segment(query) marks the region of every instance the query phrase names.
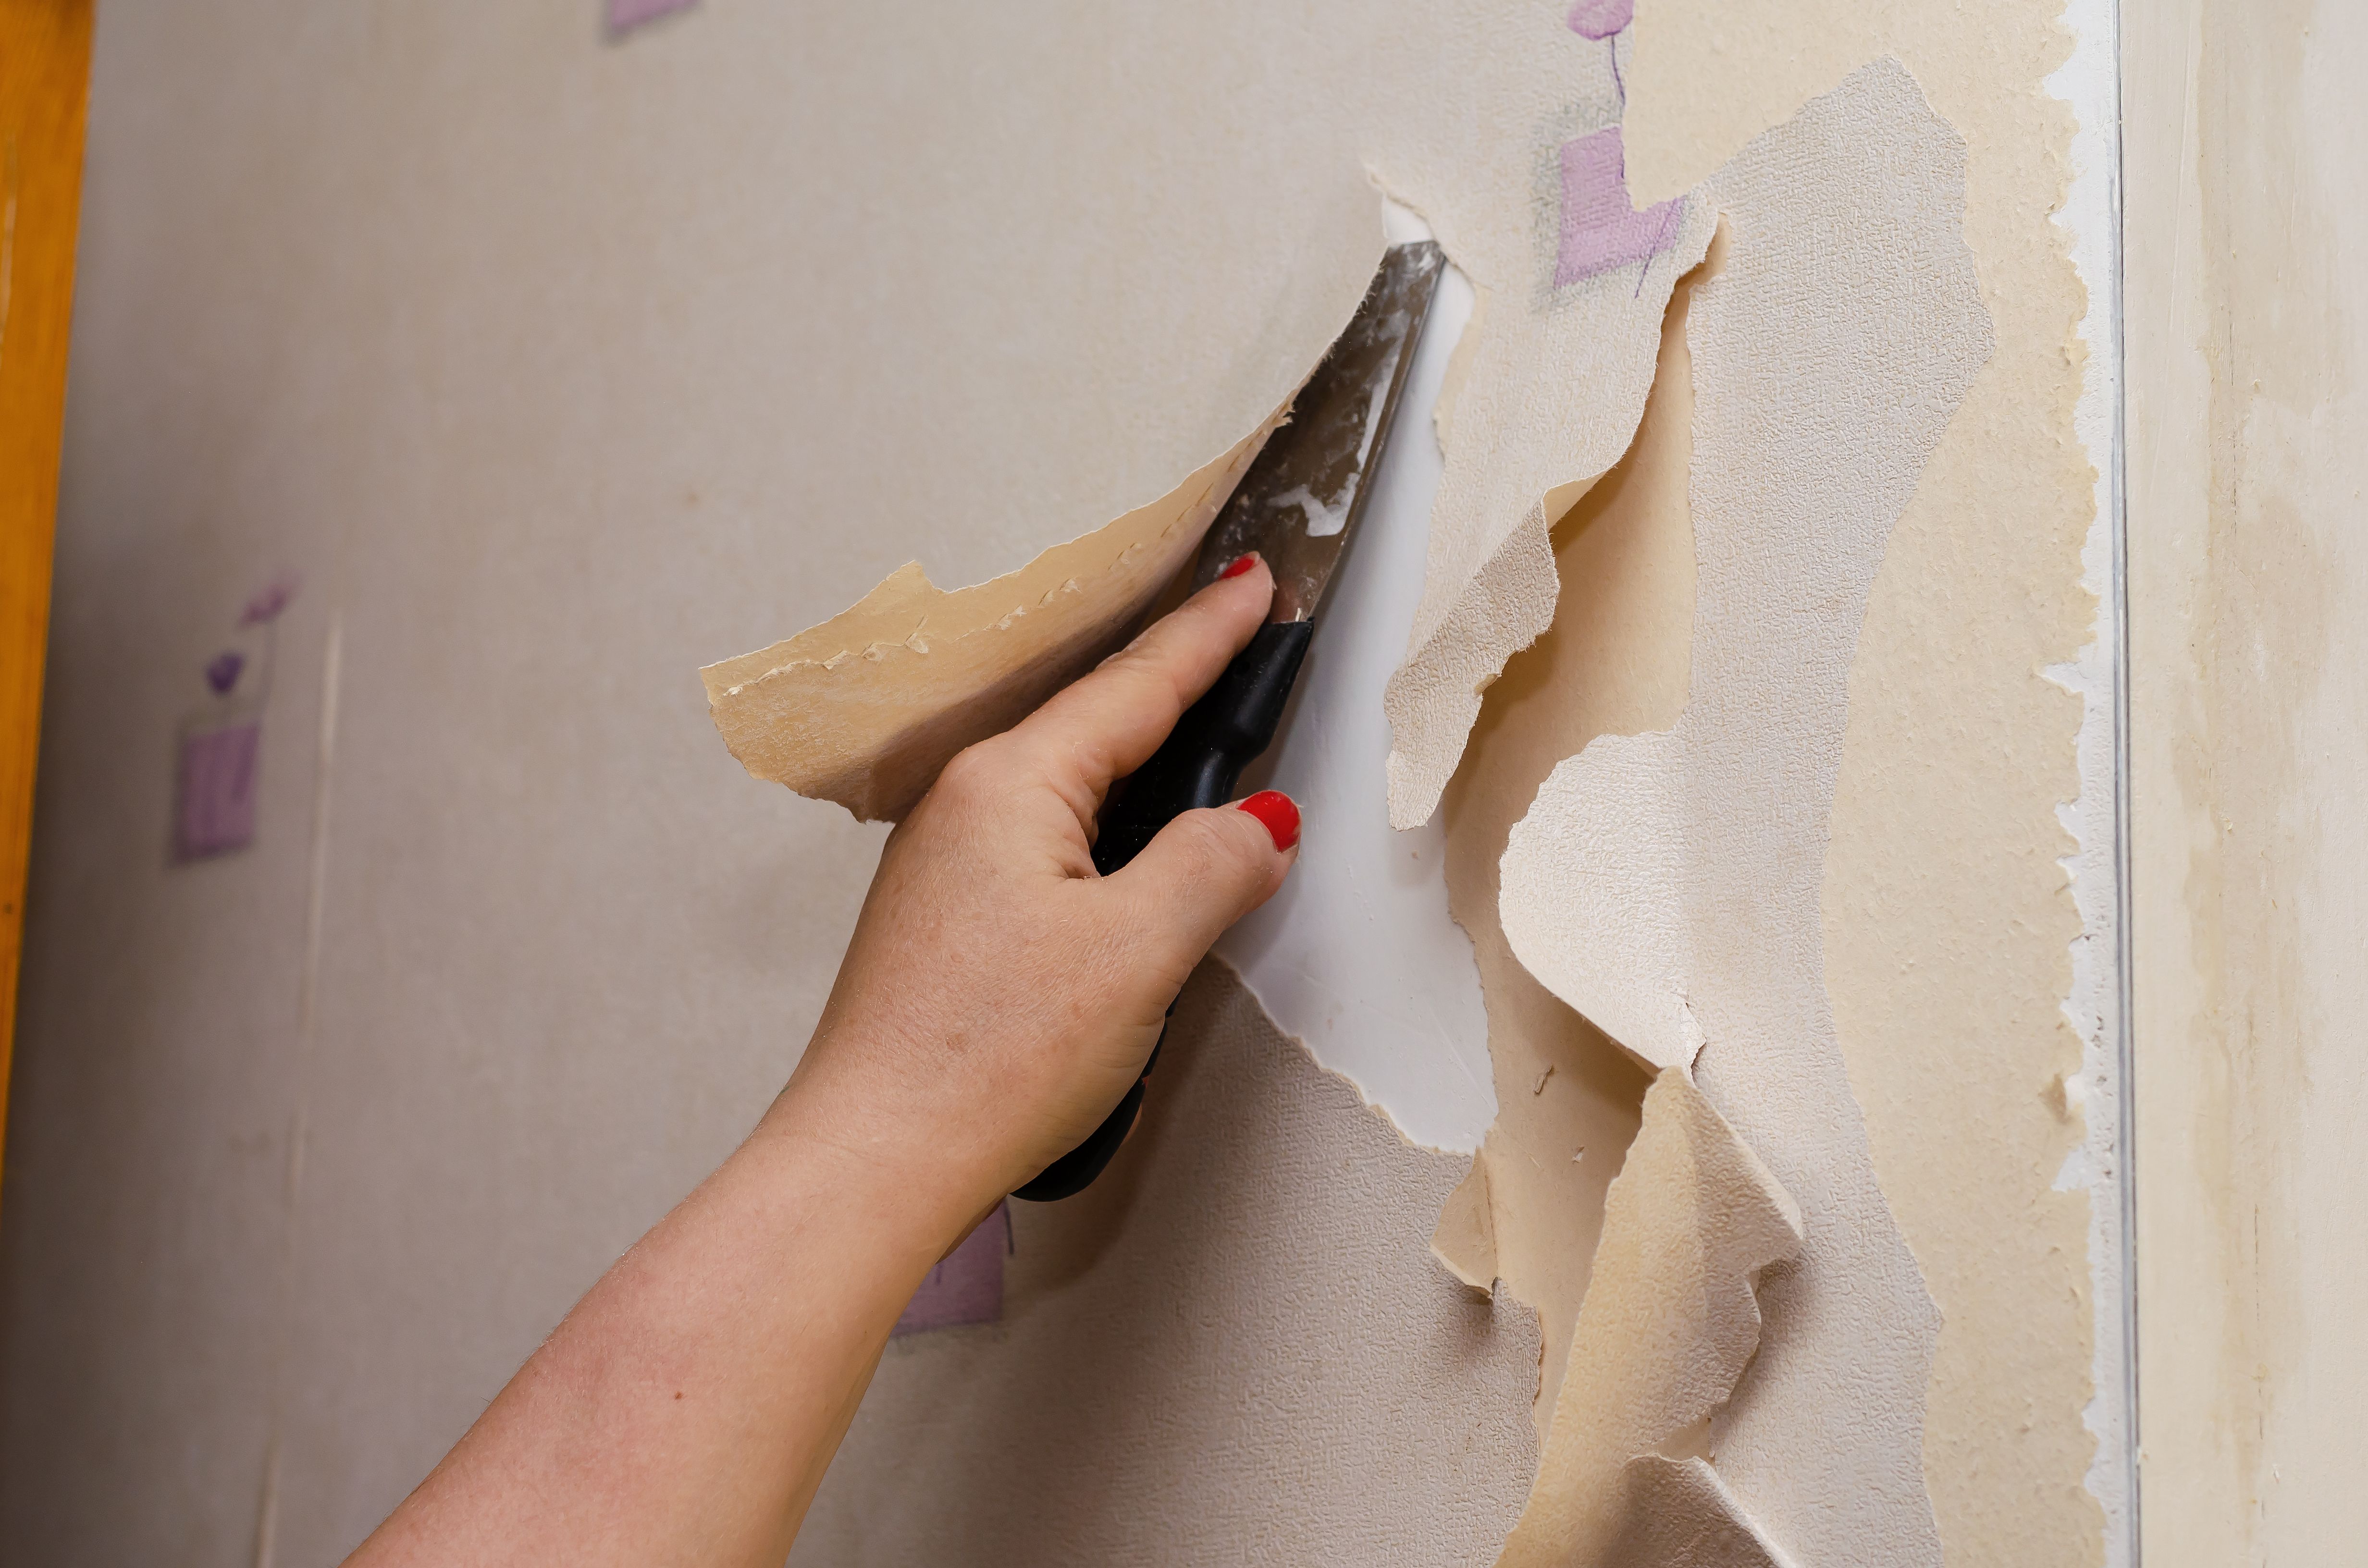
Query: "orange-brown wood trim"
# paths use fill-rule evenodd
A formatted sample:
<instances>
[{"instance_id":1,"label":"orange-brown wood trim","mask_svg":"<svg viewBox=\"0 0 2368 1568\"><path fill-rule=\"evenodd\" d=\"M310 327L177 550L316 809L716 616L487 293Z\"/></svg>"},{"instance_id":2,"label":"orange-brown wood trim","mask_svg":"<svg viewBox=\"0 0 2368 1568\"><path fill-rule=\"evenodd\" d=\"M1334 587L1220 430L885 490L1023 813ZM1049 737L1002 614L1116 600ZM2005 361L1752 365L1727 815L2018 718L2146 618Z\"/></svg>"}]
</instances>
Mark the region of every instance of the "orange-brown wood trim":
<instances>
[{"instance_id":1,"label":"orange-brown wood trim","mask_svg":"<svg viewBox=\"0 0 2368 1568\"><path fill-rule=\"evenodd\" d=\"M13 1043L45 652L93 16L92 0L0 0L0 1139L4 1139L7 1075Z\"/></svg>"}]
</instances>

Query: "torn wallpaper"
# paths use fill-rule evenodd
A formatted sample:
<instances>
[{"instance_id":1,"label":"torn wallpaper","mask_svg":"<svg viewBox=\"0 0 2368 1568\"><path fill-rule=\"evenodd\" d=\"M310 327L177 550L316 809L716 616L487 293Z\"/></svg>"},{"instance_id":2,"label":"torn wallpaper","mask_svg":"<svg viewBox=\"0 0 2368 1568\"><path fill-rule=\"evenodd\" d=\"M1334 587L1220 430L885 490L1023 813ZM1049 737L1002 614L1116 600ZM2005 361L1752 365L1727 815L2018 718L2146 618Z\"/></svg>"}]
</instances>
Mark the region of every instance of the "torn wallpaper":
<instances>
[{"instance_id":1,"label":"torn wallpaper","mask_svg":"<svg viewBox=\"0 0 2368 1568\"><path fill-rule=\"evenodd\" d=\"M1027 563L1091 538L1090 570L1129 569L1099 529L1215 464L1267 419L1349 315L1380 245L1376 186L1422 213L1480 295L1433 422L1446 449L1419 605L1406 614L1386 716L1398 821L1431 816L1471 935L1497 1110L1478 1164L1415 1151L1304 1057L1177 1091L1246 1161L1273 1159L1292 1204L1218 1168L1157 1199L1122 1183L1194 1153L1172 1139L1125 1156L1098 1226L1037 1248L1019 1215L1000 1319L901 1338L873 1413L833 1470L814 1547L882 1563L932 1560L973 1523L1025 1562L1081 1542L1101 1555L1486 1562L1521 1510L1541 1427L1551 1443L1607 1197L1656 1078L1529 974L1497 928L1497 862L1541 780L1595 735L1669 730L1686 692L1696 573L1680 484L1687 439L1722 456L1743 388L1791 341L1736 205L1767 193L1708 183L1748 140L1867 62L1895 52L1971 147L1966 229L2012 377L1985 373L1876 574L1835 787L1823 913L1808 894L1781 906L1783 965L1794 987L1820 955L1876 1175L1941 1302L1930 1424L1914 1446L1912 1342L1930 1326L1897 1247L1875 1247L1864 1293L1894 1321L1865 1439L1890 1469L1838 1476L1824 1412L1774 1397L1795 1385L1827 1227L1873 1185L1813 1164L1735 1102L1736 1077L1815 1021L1738 1005L1689 976L1699 1089L1800 1205L1805 1240L1761 1279L1757 1353L1725 1430L1620 1459L1611 1559L1748 1562L1777 1550L1805 1567L1829 1495L1894 1562L1930 1562L1911 1494L1930 1483L1952 1557L2069 1568L2091 1556L2079 1195L2045 1187L2073 1137L2054 1015L2069 937L2053 803L2070 797L2069 712L2038 676L2078 631L2076 549L2056 551L2088 493L2066 415L2072 285L2048 230L2063 122L2041 82L2058 47L2055 0L691 8L611 46L596 6L427 0L324 22L297 0L102 8L62 522L50 710L0 1267L0 1558L296 1563L337 1560L457 1436L579 1291L746 1133L827 994L881 832L751 782L712 722L803 685L849 697L805 786L892 817L947 744L860 688L865 670L947 671L930 703L1011 701L1039 651L1089 647L1139 591ZM285 629L290 705L262 738L256 842L196 869L164 864L166 753L187 667L133 651L178 646L259 560L301 565L312 583ZM1003 1444L1010 1411L1073 1388L1156 1511L1030 1470ZM1729 278L1680 283L1724 208L1740 286L1695 340L1701 421L1673 389L1672 314L1713 301ZM876 625L734 668L713 714L686 673L866 602ZM1076 1346L1140 1396L1131 1405L1068 1383ZM1493 1305L1426 1251L1435 1229L1467 1278L1504 1281ZM1779 521L1828 523L1788 477ZM953 1478L908 1518L916 1471ZM1877 186L1925 190L1928 170L1884 168Z\"/></svg>"},{"instance_id":2,"label":"torn wallpaper","mask_svg":"<svg viewBox=\"0 0 2368 1568\"><path fill-rule=\"evenodd\" d=\"M2079 124L2064 79L2075 46L2113 58L2097 7L2052 1L1655 0L1639 7L1623 68L1631 97L1626 142L1631 186L1645 202L1694 189L1748 142L1871 61L1895 56L1966 146L1964 233L1996 346L1935 449L1877 568L1853 662L1820 900L1823 962L1840 1051L1864 1118L1875 1175L1940 1312L1925 1420L1925 1478L1949 1559L2067 1568L2133 1562L2134 1543L2090 1485L2130 1460L2115 1261L2091 1227L2112 1220L2127 1166L2088 1186L2070 1160L2118 1093L2112 1076L2083 1073L2085 1021L2067 1012L2082 961L2112 965L2113 927L2087 926L2066 887L2067 804L2088 793L2078 753L2083 705L2063 678L2098 623L2081 558L2100 517L2099 472L2114 468L2110 428L2084 433L2078 405L2116 351L2112 334L2090 331L2067 221L2111 239L2119 228L2112 164L2074 186L2075 131L2112 132L2112 83L2102 86L2104 126ZM2108 1064L2119 1051L2109 1031L2087 1047ZM2096 277L2112 314L2110 264Z\"/></svg>"},{"instance_id":3,"label":"torn wallpaper","mask_svg":"<svg viewBox=\"0 0 2368 1568\"><path fill-rule=\"evenodd\" d=\"M1499 864L1508 837L1554 767L1599 735L1667 727L1683 711L1696 575L1686 489L1692 405L1685 327L1692 292L1721 263L1723 230L1704 265L1679 281L1661 329L1658 365L1635 439L1619 463L1556 522L1553 535L1559 590L1554 623L1488 687L1464 756L1442 800L1452 904L1481 966L1498 1110L1470 1178L1443 1216L1435 1246L1462 1277L1484 1283L1492 1274L1540 1309L1547 1350L1538 1417L1549 1430L1611 1183L1637 1129L1650 1076L1629 1055L1544 987L1514 957L1498 919Z\"/></svg>"},{"instance_id":4,"label":"torn wallpaper","mask_svg":"<svg viewBox=\"0 0 2368 1568\"><path fill-rule=\"evenodd\" d=\"M1768 1288L1766 1345L1713 1434L1715 1462L1749 1514L1804 1562L1938 1564L1941 1554L1923 1483L1920 1428L1937 1314L1878 1187L1836 1037L1816 939L1827 830L1860 619L1887 540L1950 416L1993 347L1964 236L1964 146L1895 61L1866 68L1748 148L1708 184L1734 233L1725 269L1695 291L1688 330L1695 390L1691 495L1699 573L1689 703L1674 731L1600 739L1554 771L1506 850L1501 909L1515 953L1558 994L1646 1060L1665 1068L1697 1061L1702 1086L1800 1203L1806 1235L1801 1265Z\"/></svg>"},{"instance_id":5,"label":"torn wallpaper","mask_svg":"<svg viewBox=\"0 0 2368 1568\"><path fill-rule=\"evenodd\" d=\"M1404 829L1429 820L1460 757L1486 687L1498 676L1508 657L1534 640L1554 619L1556 587L1548 528L1630 446L1652 381L1663 317L1676 279L1702 259L1717 222L1713 208L1690 196L1631 213L1617 124L1565 142L1555 158L1559 222L1551 269L1509 298L1494 291L1454 396L1452 442L1431 521L1429 571L1405 662L1390 680L1385 704L1395 742L1388 767L1391 820Z\"/></svg>"},{"instance_id":6,"label":"torn wallpaper","mask_svg":"<svg viewBox=\"0 0 2368 1568\"><path fill-rule=\"evenodd\" d=\"M1629 1489L1628 1466L1686 1438L1723 1407L1759 1346L1761 1318L1753 1292L1763 1271L1796 1256L1803 1234L1796 1205L1686 1076L1675 1066L1663 1072L1645 1098L1641 1129L1607 1195L1602 1236L1531 1500L1498 1559L1499 1568L1545 1568L1612 1562L1614 1541L1656 1529L1698 1530L1708 1521L1676 1513L1731 1515L1725 1506L1705 1509L1703 1494L1656 1479L1639 1495ZM1648 1527L1634 1513L1671 1509ZM1734 1568L1755 1559L1730 1555L1718 1560ZM1757 1544L1759 1532L1746 1522L1741 1534Z\"/></svg>"}]
</instances>

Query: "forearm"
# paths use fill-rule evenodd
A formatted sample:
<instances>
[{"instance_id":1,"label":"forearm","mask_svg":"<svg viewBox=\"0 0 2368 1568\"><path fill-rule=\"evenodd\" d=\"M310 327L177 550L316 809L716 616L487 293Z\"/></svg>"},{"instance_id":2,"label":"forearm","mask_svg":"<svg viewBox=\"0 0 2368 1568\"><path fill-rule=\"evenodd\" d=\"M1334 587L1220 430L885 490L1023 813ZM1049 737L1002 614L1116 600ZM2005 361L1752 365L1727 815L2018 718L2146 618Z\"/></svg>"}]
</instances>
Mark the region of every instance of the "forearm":
<instances>
[{"instance_id":1,"label":"forearm","mask_svg":"<svg viewBox=\"0 0 2368 1568\"><path fill-rule=\"evenodd\" d=\"M1273 893L1292 863L1298 817L1213 809L1184 812L1123 869L1104 877L1091 858L1096 811L1113 782L1142 767L1264 620L1272 577L1249 557L1016 727L956 756L888 842L823 1021L796 1074L747 1143L597 1284L438 1468L352 1559L351 1564L780 1564L902 1311L931 1266L999 1199L1089 1133L1140 1078L1179 984L1225 926Z\"/></svg>"},{"instance_id":2,"label":"forearm","mask_svg":"<svg viewBox=\"0 0 2368 1568\"><path fill-rule=\"evenodd\" d=\"M893 1324L932 1264L976 1215L968 1185L940 1165L899 1171L882 1149L851 1149L813 1134L834 1112L811 1085L793 1085L745 1146L597 1283L442 1464L352 1561L374 1568L404 1562L779 1564L868 1382Z\"/></svg>"}]
</instances>

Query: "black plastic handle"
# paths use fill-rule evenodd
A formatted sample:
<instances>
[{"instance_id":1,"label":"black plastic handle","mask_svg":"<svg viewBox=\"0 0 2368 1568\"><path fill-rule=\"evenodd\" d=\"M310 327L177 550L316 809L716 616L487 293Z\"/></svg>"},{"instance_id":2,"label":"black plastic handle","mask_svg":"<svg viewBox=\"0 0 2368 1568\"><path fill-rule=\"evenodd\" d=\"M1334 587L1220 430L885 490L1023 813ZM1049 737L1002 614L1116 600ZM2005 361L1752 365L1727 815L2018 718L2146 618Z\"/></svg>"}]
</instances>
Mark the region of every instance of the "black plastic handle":
<instances>
[{"instance_id":1,"label":"black plastic handle","mask_svg":"<svg viewBox=\"0 0 2368 1568\"><path fill-rule=\"evenodd\" d=\"M1101 812L1093 858L1098 869L1108 875L1128 863L1168 822L1188 810L1222 805L1231 799L1241 771L1272 742L1312 637L1313 622L1301 620L1264 625L1202 698L1185 712L1165 743ZM1081 1143L1013 1193L1014 1198L1048 1202L1073 1196L1092 1183L1114 1155L1140 1112L1147 1080L1160 1054L1156 1044L1139 1079L1099 1127Z\"/></svg>"}]
</instances>

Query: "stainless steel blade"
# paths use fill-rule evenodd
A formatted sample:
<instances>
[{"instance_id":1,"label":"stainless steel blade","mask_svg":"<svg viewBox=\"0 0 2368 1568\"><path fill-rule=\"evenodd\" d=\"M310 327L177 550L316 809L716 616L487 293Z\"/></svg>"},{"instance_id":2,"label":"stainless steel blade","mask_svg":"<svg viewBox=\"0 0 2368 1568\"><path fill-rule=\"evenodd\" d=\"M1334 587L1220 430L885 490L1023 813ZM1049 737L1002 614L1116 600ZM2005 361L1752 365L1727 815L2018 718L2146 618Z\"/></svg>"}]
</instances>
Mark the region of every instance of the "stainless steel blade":
<instances>
[{"instance_id":1,"label":"stainless steel blade","mask_svg":"<svg viewBox=\"0 0 2368 1568\"><path fill-rule=\"evenodd\" d=\"M1206 585L1228 562L1251 550L1259 551L1275 574L1276 588L1269 621L1311 619L1366 506L1369 484L1387 444L1408 368L1445 261L1437 244L1422 240L1390 248L1354 318L1294 400L1290 421L1271 437L1208 531L1197 562L1193 586Z\"/></svg>"}]
</instances>

